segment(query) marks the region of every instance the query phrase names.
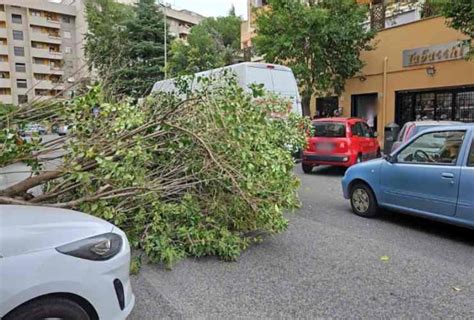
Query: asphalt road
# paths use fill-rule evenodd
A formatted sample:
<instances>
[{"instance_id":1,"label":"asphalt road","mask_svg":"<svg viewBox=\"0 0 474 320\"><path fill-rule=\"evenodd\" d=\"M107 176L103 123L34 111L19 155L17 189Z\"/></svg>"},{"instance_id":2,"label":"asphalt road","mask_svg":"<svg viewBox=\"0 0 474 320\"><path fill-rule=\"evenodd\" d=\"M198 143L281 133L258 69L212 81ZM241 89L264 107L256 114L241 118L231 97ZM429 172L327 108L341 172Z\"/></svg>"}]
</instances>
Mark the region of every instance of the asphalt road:
<instances>
[{"instance_id":1,"label":"asphalt road","mask_svg":"<svg viewBox=\"0 0 474 320\"><path fill-rule=\"evenodd\" d=\"M302 209L289 216L291 223L287 232L267 239L261 244L251 248L235 263L222 262L214 258L184 260L170 272L156 265L145 265L138 276L133 277L134 290L138 302L130 318L134 320L159 319L371 319L474 319L474 231L446 225L405 215L387 212L374 221L352 215L348 202L343 199L340 184L343 171L332 168L319 168L310 175L304 175L298 166L295 170L302 180L300 195L303 205Z\"/></svg>"}]
</instances>

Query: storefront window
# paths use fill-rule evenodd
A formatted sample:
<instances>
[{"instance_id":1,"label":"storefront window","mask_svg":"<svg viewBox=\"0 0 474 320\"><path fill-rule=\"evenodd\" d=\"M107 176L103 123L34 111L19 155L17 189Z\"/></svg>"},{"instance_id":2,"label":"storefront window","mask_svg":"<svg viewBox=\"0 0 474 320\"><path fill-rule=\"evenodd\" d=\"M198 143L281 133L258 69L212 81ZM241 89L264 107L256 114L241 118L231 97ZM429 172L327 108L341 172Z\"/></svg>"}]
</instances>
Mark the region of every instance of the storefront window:
<instances>
[{"instance_id":1,"label":"storefront window","mask_svg":"<svg viewBox=\"0 0 474 320\"><path fill-rule=\"evenodd\" d=\"M437 121L450 120L466 122L474 122L474 87L469 88L464 88L442 89L430 91L412 92L398 92L396 106L396 122L401 126L410 121L437 120Z\"/></svg>"},{"instance_id":2,"label":"storefront window","mask_svg":"<svg viewBox=\"0 0 474 320\"><path fill-rule=\"evenodd\" d=\"M472 92L467 92L459 93L456 98L456 103L458 107L456 111L456 116L455 120L459 121L468 122L474 122L474 91L470 91Z\"/></svg>"}]
</instances>

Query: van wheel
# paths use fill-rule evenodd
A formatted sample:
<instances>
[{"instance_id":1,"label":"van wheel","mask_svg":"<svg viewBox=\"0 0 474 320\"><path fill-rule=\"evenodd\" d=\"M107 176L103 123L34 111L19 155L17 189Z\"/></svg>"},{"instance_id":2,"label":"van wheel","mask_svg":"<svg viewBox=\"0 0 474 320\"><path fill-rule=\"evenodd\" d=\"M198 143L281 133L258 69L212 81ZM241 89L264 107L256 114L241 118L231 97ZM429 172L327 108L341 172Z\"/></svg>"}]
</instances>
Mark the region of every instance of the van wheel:
<instances>
[{"instance_id":1,"label":"van wheel","mask_svg":"<svg viewBox=\"0 0 474 320\"><path fill-rule=\"evenodd\" d=\"M370 218L377 217L379 209L374 193L366 183L358 182L351 188L350 195L351 206L354 213L362 217Z\"/></svg>"},{"instance_id":2,"label":"van wheel","mask_svg":"<svg viewBox=\"0 0 474 320\"><path fill-rule=\"evenodd\" d=\"M313 166L305 164L302 164L302 169L305 174L310 174L312 172L313 168Z\"/></svg>"},{"instance_id":3,"label":"van wheel","mask_svg":"<svg viewBox=\"0 0 474 320\"><path fill-rule=\"evenodd\" d=\"M34 300L19 307L8 314L2 319L7 320L17 320L19 319L24 320L51 319L85 320L90 320L88 313L78 304L66 298L56 298L46 297Z\"/></svg>"}]
</instances>

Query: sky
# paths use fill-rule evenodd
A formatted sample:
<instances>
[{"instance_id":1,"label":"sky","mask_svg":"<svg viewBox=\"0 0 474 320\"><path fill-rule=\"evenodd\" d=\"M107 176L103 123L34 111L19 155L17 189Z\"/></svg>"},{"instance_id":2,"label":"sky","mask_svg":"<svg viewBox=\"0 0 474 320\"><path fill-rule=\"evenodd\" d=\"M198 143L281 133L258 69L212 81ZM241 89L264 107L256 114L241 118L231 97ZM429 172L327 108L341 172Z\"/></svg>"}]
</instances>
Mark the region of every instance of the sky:
<instances>
[{"instance_id":1,"label":"sky","mask_svg":"<svg viewBox=\"0 0 474 320\"><path fill-rule=\"evenodd\" d=\"M228 12L232 5L234 5L236 9L236 13L246 19L247 15L247 0L165 0L162 2L170 4L177 9L185 9L193 11L205 16L225 16Z\"/></svg>"}]
</instances>

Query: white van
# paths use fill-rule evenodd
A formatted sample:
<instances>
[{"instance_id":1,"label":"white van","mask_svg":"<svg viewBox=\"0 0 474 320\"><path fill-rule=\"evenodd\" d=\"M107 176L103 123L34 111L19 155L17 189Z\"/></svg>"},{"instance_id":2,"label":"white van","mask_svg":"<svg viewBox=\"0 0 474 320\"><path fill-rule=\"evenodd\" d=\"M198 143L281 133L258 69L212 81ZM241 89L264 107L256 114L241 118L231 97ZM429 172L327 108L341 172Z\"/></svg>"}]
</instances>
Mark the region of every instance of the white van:
<instances>
[{"instance_id":1,"label":"white van","mask_svg":"<svg viewBox=\"0 0 474 320\"><path fill-rule=\"evenodd\" d=\"M292 111L299 115L302 115L301 101L298 90L297 82L291 69L287 67L279 65L262 63L254 63L246 62L206 71L195 74L195 79L202 77L207 77L222 73L226 70L231 70L237 76L237 80L240 86L250 92L249 85L254 84L263 84L264 88L268 91L289 99L293 102L293 106ZM156 82L151 92L175 92L175 78ZM196 87L196 81L194 81L193 88Z\"/></svg>"}]
</instances>

